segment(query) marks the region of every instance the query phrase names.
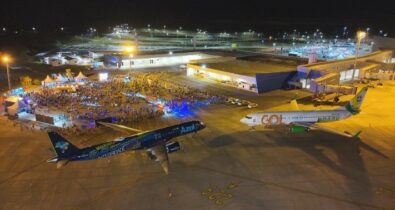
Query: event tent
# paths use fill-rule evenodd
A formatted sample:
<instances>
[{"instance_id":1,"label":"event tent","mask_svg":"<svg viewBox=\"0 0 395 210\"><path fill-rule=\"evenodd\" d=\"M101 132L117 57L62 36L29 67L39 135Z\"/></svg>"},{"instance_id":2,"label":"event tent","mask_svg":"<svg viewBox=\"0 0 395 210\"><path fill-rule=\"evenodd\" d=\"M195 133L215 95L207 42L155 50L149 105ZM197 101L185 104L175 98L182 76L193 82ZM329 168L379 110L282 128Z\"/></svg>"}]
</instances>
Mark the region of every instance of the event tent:
<instances>
[{"instance_id":1,"label":"event tent","mask_svg":"<svg viewBox=\"0 0 395 210\"><path fill-rule=\"evenodd\" d=\"M89 77L87 77L80 71L78 75L74 78L76 81L82 81L87 79Z\"/></svg>"},{"instance_id":2,"label":"event tent","mask_svg":"<svg viewBox=\"0 0 395 210\"><path fill-rule=\"evenodd\" d=\"M69 81L68 80L65 76L64 78L61 74L59 74L55 81L61 83Z\"/></svg>"},{"instance_id":3,"label":"event tent","mask_svg":"<svg viewBox=\"0 0 395 210\"><path fill-rule=\"evenodd\" d=\"M55 82L48 74L45 79L41 82L43 84L41 85L45 87L47 86L51 86L55 84Z\"/></svg>"}]
</instances>

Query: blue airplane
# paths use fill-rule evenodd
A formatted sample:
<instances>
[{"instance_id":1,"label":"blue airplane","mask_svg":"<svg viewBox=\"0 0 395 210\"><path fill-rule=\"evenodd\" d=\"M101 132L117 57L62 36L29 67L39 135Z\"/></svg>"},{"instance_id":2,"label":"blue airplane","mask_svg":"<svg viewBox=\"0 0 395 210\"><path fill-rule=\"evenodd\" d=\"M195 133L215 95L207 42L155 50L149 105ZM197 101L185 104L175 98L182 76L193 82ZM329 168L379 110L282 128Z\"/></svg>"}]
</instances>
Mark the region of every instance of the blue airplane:
<instances>
[{"instance_id":1,"label":"blue airplane","mask_svg":"<svg viewBox=\"0 0 395 210\"><path fill-rule=\"evenodd\" d=\"M143 131L116 124L101 122L99 123L111 128L123 131L133 132L137 132L137 134L119 138L113 141L95 145L81 149L75 146L56 132L47 132L57 156L47 161L50 163L57 163L57 168L65 166L68 162L72 161L95 160L93 159L103 158L118 154L126 151L135 150L146 150L150 158L161 165L166 174L168 174L169 168L168 154L182 149L178 141L169 141L174 138L199 131L206 127L204 123L200 121L191 121L151 131Z\"/></svg>"}]
</instances>

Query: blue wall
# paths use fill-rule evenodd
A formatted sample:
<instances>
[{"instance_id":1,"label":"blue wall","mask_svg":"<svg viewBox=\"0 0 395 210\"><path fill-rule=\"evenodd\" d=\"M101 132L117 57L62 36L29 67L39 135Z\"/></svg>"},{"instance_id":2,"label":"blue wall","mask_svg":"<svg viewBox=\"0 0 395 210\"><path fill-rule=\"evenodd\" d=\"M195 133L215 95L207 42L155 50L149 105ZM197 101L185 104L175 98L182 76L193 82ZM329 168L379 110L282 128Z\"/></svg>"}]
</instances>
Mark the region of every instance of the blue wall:
<instances>
[{"instance_id":1,"label":"blue wall","mask_svg":"<svg viewBox=\"0 0 395 210\"><path fill-rule=\"evenodd\" d=\"M325 75L325 73L321 71L317 70L311 70L310 73L309 78L314 79L318 78Z\"/></svg>"},{"instance_id":2,"label":"blue wall","mask_svg":"<svg viewBox=\"0 0 395 210\"><path fill-rule=\"evenodd\" d=\"M315 70L310 70L308 75L306 72L302 71L298 71L297 76L299 77L297 78L304 79L309 79L307 78L315 79L320 77L324 75L325 74L321 71Z\"/></svg>"},{"instance_id":3,"label":"blue wall","mask_svg":"<svg viewBox=\"0 0 395 210\"><path fill-rule=\"evenodd\" d=\"M303 79L307 79L307 75L308 76L306 72L300 71L298 71L297 74L298 78Z\"/></svg>"},{"instance_id":4,"label":"blue wall","mask_svg":"<svg viewBox=\"0 0 395 210\"><path fill-rule=\"evenodd\" d=\"M257 87L258 93L262 93L278 89L283 89L288 87L288 81L289 81L296 76L297 76L297 71L291 71L289 72L266 73L260 73L256 74Z\"/></svg>"}]
</instances>

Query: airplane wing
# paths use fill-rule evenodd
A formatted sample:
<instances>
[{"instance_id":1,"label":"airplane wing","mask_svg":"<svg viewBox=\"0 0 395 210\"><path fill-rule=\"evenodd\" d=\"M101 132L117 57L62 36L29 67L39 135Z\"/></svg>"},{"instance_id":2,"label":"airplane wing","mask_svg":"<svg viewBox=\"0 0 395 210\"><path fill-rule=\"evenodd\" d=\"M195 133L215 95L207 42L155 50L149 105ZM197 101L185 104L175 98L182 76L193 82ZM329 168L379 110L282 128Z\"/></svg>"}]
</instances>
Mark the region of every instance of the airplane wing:
<instances>
[{"instance_id":1,"label":"airplane wing","mask_svg":"<svg viewBox=\"0 0 395 210\"><path fill-rule=\"evenodd\" d=\"M300 126L305 127L311 129L313 127L314 127L315 122L292 122L291 124L296 126Z\"/></svg>"},{"instance_id":2,"label":"airplane wing","mask_svg":"<svg viewBox=\"0 0 395 210\"><path fill-rule=\"evenodd\" d=\"M292 125L305 127L312 130L321 130L326 132L335 134L343 136L350 138L358 137L362 131L358 131L356 134L352 134L346 131L345 132L341 132L327 127L324 127L316 125L315 122L293 122Z\"/></svg>"},{"instance_id":3,"label":"airplane wing","mask_svg":"<svg viewBox=\"0 0 395 210\"><path fill-rule=\"evenodd\" d=\"M355 134L352 134L346 131L342 132L326 127L318 126L315 126L311 127L312 129L321 130L326 132L335 134L343 136L350 138L355 138L353 137L357 138L360 134L363 131L359 131Z\"/></svg>"},{"instance_id":4,"label":"airplane wing","mask_svg":"<svg viewBox=\"0 0 395 210\"><path fill-rule=\"evenodd\" d=\"M166 174L170 173L169 172L169 163L168 154L164 140L163 142L147 150L149 152L149 156L154 160L160 164Z\"/></svg>"},{"instance_id":5,"label":"airplane wing","mask_svg":"<svg viewBox=\"0 0 395 210\"><path fill-rule=\"evenodd\" d=\"M144 131L141 130L132 128L122 125L110 123L102 122L97 122L100 124L113 129L116 130L123 132L127 132L140 133Z\"/></svg>"}]
</instances>

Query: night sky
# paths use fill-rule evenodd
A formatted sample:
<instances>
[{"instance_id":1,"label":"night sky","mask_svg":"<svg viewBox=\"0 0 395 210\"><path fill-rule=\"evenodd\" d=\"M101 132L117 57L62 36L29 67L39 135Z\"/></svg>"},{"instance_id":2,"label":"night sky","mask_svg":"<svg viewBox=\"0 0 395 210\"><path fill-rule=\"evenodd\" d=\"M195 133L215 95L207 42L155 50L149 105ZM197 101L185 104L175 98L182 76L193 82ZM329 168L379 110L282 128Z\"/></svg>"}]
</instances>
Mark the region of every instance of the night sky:
<instances>
[{"instance_id":1,"label":"night sky","mask_svg":"<svg viewBox=\"0 0 395 210\"><path fill-rule=\"evenodd\" d=\"M332 0L320 1L300 0L288 1L274 0L270 1L262 0L225 1L203 0L166 1L162 0L108 0L104 1L80 0L32 0L28 1L14 0L8 0L0 9L0 26L16 28L35 26L42 29L48 29L62 25L73 31L78 31L90 26L99 28L119 23L128 23L132 26L139 27L145 26L149 23L154 26L161 26L176 27L181 26L185 28L194 29L198 27L209 30L216 31L228 30L237 31L247 30L251 28L258 31L282 29L289 27L300 27L305 28L312 27L338 27L344 25L366 27L383 27L388 31L395 30L395 4L390 1L372 1L368 4L362 1Z\"/></svg>"}]
</instances>

